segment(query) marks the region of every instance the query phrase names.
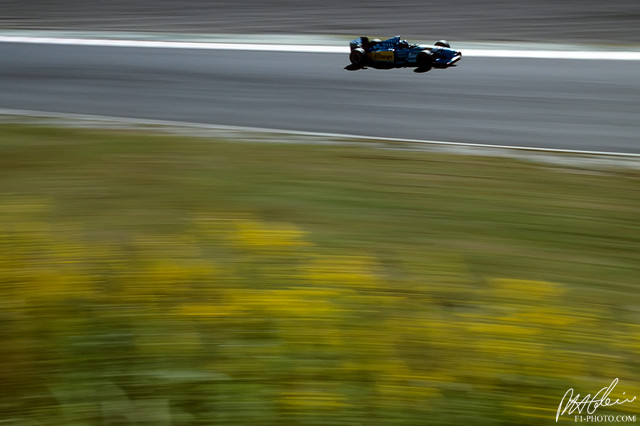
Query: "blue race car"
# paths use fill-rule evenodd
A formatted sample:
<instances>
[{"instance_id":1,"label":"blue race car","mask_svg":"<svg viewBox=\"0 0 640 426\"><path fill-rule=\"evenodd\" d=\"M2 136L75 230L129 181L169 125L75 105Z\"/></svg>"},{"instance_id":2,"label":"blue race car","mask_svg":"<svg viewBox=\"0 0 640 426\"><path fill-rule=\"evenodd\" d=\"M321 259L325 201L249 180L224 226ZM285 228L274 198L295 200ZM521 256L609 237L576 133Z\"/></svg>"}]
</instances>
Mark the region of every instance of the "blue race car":
<instances>
[{"instance_id":1,"label":"blue race car","mask_svg":"<svg viewBox=\"0 0 640 426\"><path fill-rule=\"evenodd\" d=\"M397 36L384 40L375 39L371 40L367 37L360 37L350 42L350 64L344 69L351 70L357 70L368 67L379 69L386 69L408 67L415 67L415 72L426 72L434 68L446 68L455 66L462 56L461 52L451 49L449 43L442 39L431 46L427 46L416 44L411 44Z\"/></svg>"}]
</instances>

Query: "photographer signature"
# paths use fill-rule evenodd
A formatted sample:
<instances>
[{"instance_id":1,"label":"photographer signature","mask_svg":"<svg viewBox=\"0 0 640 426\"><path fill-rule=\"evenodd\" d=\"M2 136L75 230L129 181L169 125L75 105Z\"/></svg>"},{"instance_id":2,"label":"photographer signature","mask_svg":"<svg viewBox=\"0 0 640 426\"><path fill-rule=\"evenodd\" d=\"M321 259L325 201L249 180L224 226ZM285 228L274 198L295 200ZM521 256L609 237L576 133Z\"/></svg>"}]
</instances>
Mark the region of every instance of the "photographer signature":
<instances>
[{"instance_id":1,"label":"photographer signature","mask_svg":"<svg viewBox=\"0 0 640 426\"><path fill-rule=\"evenodd\" d=\"M566 413L571 414L576 411L581 414L585 407L588 414L593 414L597 408L623 404L625 403L632 402L636 399L635 395L632 399L626 399L622 400L618 399L613 400L608 397L618 383L618 378L615 378L610 385L599 390L593 397L588 393L582 400L580 394L574 395L574 391L572 387L565 393L558 407L556 418L556 422L558 422L559 416Z\"/></svg>"}]
</instances>

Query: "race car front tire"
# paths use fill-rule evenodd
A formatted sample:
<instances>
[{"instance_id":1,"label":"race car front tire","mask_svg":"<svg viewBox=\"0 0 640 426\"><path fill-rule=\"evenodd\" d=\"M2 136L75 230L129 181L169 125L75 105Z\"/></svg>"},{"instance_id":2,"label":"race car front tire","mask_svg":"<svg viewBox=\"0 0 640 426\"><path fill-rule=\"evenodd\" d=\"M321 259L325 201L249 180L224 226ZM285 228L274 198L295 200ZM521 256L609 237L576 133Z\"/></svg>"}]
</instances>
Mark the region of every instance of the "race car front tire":
<instances>
[{"instance_id":1,"label":"race car front tire","mask_svg":"<svg viewBox=\"0 0 640 426\"><path fill-rule=\"evenodd\" d=\"M416 62L419 68L427 71L431 69L433 66L434 59L432 54L427 51L423 51L419 53L418 54L416 58Z\"/></svg>"},{"instance_id":2,"label":"race car front tire","mask_svg":"<svg viewBox=\"0 0 640 426\"><path fill-rule=\"evenodd\" d=\"M365 55L364 49L360 48L356 48L351 51L349 58L352 64L358 66L363 66L365 61L366 56Z\"/></svg>"}]
</instances>

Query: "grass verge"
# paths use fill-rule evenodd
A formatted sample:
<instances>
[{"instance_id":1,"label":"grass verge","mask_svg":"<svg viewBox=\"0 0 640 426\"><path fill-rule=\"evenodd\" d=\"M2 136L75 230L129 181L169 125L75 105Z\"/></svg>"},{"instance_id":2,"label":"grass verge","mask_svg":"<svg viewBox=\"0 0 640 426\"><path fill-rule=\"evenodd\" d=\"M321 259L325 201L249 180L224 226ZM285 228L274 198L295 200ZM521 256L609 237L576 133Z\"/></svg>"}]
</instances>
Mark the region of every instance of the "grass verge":
<instances>
[{"instance_id":1,"label":"grass verge","mask_svg":"<svg viewBox=\"0 0 640 426\"><path fill-rule=\"evenodd\" d=\"M528 424L551 421L563 392L580 380L593 393L615 378L638 379L638 249L640 245L638 172L630 169L598 171L545 165L511 159L382 149L359 145L338 146L229 142L212 139L14 125L0 125L0 189L6 253L4 258L7 323L3 339L11 348L4 363L14 366L16 357L31 359L32 371L12 371L13 395L33 395L37 410L10 398L2 404L10 419L41 421L53 415L64 421L98 423L122 416L134 421L147 412L157 421L181 423L262 424L352 424L374 418L382 424L413 423L427 417L437 423L507 423L519 418ZM112 398L106 408L102 396L84 401L68 389L75 383L93 383L95 396L107 389ZM21 289L45 298L26 299L14 292ZM78 305L86 309L87 323L76 319ZM474 402L465 415L456 406L465 400ZM183 349L170 348L165 339L177 339ZM157 379L154 395L142 384ZM558 395L540 397L551 385ZM94 376L101 364L110 374ZM123 350L132 355L126 360L115 355ZM41 345L31 347L24 336Z\"/></svg>"}]
</instances>

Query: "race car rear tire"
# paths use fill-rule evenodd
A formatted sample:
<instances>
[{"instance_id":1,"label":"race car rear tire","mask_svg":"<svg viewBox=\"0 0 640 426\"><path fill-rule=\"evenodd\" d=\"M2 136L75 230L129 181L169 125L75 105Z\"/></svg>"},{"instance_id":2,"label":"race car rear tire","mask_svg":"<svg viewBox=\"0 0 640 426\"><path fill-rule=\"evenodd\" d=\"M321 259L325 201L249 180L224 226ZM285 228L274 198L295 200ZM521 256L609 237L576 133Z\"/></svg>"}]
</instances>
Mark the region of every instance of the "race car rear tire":
<instances>
[{"instance_id":1,"label":"race car rear tire","mask_svg":"<svg viewBox=\"0 0 640 426\"><path fill-rule=\"evenodd\" d=\"M364 65L365 59L366 58L364 49L360 48L356 48L351 51L349 58L352 64L355 65L360 66Z\"/></svg>"},{"instance_id":2,"label":"race car rear tire","mask_svg":"<svg viewBox=\"0 0 640 426\"><path fill-rule=\"evenodd\" d=\"M418 66L421 70L426 70L426 71L430 70L433 66L434 60L433 56L430 52L426 51L419 52L416 58L416 62Z\"/></svg>"}]
</instances>

